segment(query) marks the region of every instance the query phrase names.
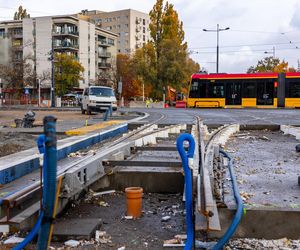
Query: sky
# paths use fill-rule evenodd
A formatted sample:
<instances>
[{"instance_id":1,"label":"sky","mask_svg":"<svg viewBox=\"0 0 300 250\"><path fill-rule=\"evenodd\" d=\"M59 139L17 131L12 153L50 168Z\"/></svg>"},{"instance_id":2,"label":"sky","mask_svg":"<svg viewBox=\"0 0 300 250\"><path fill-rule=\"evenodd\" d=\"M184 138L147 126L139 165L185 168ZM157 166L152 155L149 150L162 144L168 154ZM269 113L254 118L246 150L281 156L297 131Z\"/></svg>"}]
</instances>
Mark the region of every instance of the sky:
<instances>
[{"instance_id":1,"label":"sky","mask_svg":"<svg viewBox=\"0 0 300 250\"><path fill-rule=\"evenodd\" d=\"M241 73L246 72L249 67L257 64L257 61L267 56L272 56L275 51L275 56L288 62L290 66L297 68L300 57L300 1L293 0L185 0L170 0L169 2L173 4L184 24L185 38L188 44L190 56L210 73L216 72L216 54L217 32L204 32L203 29L217 30L216 29L218 23L221 29L229 27L229 30L219 32L219 45L220 49L219 60L219 72L234 73ZM0 0L0 20L7 20L12 19L14 13L20 4L29 11L32 17L37 16L67 14L80 12L82 9L110 11L129 8L148 13L152 8L157 0L112 0L108 1L94 0L22 0Z\"/></svg>"}]
</instances>

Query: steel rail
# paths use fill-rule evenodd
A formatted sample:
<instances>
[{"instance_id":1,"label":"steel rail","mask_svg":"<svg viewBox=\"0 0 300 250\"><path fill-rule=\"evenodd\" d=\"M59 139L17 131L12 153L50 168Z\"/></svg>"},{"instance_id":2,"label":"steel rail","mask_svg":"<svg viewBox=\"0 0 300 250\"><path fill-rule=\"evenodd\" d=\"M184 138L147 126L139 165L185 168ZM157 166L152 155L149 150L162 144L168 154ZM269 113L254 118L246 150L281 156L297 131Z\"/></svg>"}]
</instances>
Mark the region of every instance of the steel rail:
<instances>
[{"instance_id":1,"label":"steel rail","mask_svg":"<svg viewBox=\"0 0 300 250\"><path fill-rule=\"evenodd\" d=\"M36 181L36 182L31 184L20 190L4 198L3 199L3 205L5 205L8 209L18 205L26 200L26 198L30 195L40 191L40 181ZM152 122L137 129L137 130L129 132L128 134L123 137L116 140L116 141L108 143L107 145L104 145L104 148L110 148L119 144L134 137L138 137L134 139L138 139L139 136L142 137L161 131L161 130L152 131L148 133L144 134L141 134L141 133L165 118L166 117L164 114L160 114L160 118L159 118ZM79 164L83 162L87 159L94 155L94 153L89 153L80 159L71 163L65 164L68 166L64 167L61 167L59 171L58 170L57 178L58 178L63 175L70 169ZM163 127L162 130L164 129Z\"/></svg>"}]
</instances>

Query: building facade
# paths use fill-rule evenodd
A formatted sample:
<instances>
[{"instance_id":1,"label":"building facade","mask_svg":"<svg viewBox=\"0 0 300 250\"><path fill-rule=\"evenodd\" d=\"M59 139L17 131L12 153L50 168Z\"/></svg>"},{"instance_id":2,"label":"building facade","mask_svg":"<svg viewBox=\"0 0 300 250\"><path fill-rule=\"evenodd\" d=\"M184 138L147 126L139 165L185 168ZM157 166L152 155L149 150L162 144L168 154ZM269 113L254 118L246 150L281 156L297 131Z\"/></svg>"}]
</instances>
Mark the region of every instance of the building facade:
<instances>
[{"instance_id":1,"label":"building facade","mask_svg":"<svg viewBox=\"0 0 300 250\"><path fill-rule=\"evenodd\" d=\"M150 32L149 28L150 18L148 14L138 11L130 9L125 9L127 10L122 10L109 12L105 12L96 10L87 11L89 10L83 10L82 14L89 16L93 21L94 19L95 24L105 30L118 34L117 47L118 53L130 53L141 47L145 43L150 40Z\"/></svg>"},{"instance_id":2,"label":"building facade","mask_svg":"<svg viewBox=\"0 0 300 250\"><path fill-rule=\"evenodd\" d=\"M51 16L30 18L16 21L4 21L0 22L0 64L16 64L20 63L24 64L24 60L27 60L36 74L36 77L44 80L41 86L47 87L51 86L51 81L52 67L51 54L59 53L63 53L74 56L83 66L84 70L80 84L80 88L95 84L108 84L112 85L115 81L113 77L116 67L117 41L118 35L110 31L99 28L85 16L77 14L73 15ZM24 80L26 77L26 72L24 69Z\"/></svg>"}]
</instances>

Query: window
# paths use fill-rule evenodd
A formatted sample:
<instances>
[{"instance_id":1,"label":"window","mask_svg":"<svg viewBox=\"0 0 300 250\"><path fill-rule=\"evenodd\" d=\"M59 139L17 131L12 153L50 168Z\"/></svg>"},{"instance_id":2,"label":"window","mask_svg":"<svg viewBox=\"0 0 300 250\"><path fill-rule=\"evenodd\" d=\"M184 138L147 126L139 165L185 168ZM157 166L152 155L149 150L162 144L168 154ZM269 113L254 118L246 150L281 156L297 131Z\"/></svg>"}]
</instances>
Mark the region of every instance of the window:
<instances>
[{"instance_id":1,"label":"window","mask_svg":"<svg viewBox=\"0 0 300 250\"><path fill-rule=\"evenodd\" d=\"M125 32L125 36L128 36L130 34L127 32Z\"/></svg>"},{"instance_id":2,"label":"window","mask_svg":"<svg viewBox=\"0 0 300 250\"><path fill-rule=\"evenodd\" d=\"M116 17L115 18L114 16L113 21L116 21Z\"/></svg>"},{"instance_id":3,"label":"window","mask_svg":"<svg viewBox=\"0 0 300 250\"><path fill-rule=\"evenodd\" d=\"M114 45L114 40L110 38L108 38L108 44L113 45Z\"/></svg>"},{"instance_id":4,"label":"window","mask_svg":"<svg viewBox=\"0 0 300 250\"><path fill-rule=\"evenodd\" d=\"M120 29L121 27L121 25L117 25L117 28Z\"/></svg>"},{"instance_id":5,"label":"window","mask_svg":"<svg viewBox=\"0 0 300 250\"><path fill-rule=\"evenodd\" d=\"M147 40L145 39L145 35L143 35L143 41Z\"/></svg>"},{"instance_id":6,"label":"window","mask_svg":"<svg viewBox=\"0 0 300 250\"><path fill-rule=\"evenodd\" d=\"M145 33L145 29L147 28L143 27L143 33Z\"/></svg>"},{"instance_id":7,"label":"window","mask_svg":"<svg viewBox=\"0 0 300 250\"><path fill-rule=\"evenodd\" d=\"M209 93L208 97L213 98L224 98L225 96L225 92L224 83L216 82L210 82L209 85Z\"/></svg>"},{"instance_id":8,"label":"window","mask_svg":"<svg viewBox=\"0 0 300 250\"><path fill-rule=\"evenodd\" d=\"M115 96L113 90L111 88L107 88L93 87L94 88L90 88L90 95L100 96L104 96L108 97Z\"/></svg>"},{"instance_id":9,"label":"window","mask_svg":"<svg viewBox=\"0 0 300 250\"><path fill-rule=\"evenodd\" d=\"M243 97L246 98L256 98L256 82L254 81L244 81L243 86Z\"/></svg>"},{"instance_id":10,"label":"window","mask_svg":"<svg viewBox=\"0 0 300 250\"><path fill-rule=\"evenodd\" d=\"M143 25L145 25L145 19L143 19Z\"/></svg>"},{"instance_id":11,"label":"window","mask_svg":"<svg viewBox=\"0 0 300 250\"><path fill-rule=\"evenodd\" d=\"M300 98L300 78L299 80L297 79L292 79L287 82L289 82L288 97L293 98Z\"/></svg>"},{"instance_id":12,"label":"window","mask_svg":"<svg viewBox=\"0 0 300 250\"><path fill-rule=\"evenodd\" d=\"M5 29L0 29L0 37L4 37L5 35Z\"/></svg>"},{"instance_id":13,"label":"window","mask_svg":"<svg viewBox=\"0 0 300 250\"><path fill-rule=\"evenodd\" d=\"M129 24L125 24L125 27L128 28L129 26Z\"/></svg>"},{"instance_id":14,"label":"window","mask_svg":"<svg viewBox=\"0 0 300 250\"><path fill-rule=\"evenodd\" d=\"M207 82L203 81L195 80L193 80L191 86L189 96L191 98L204 98L208 95L206 93L207 87Z\"/></svg>"}]
</instances>

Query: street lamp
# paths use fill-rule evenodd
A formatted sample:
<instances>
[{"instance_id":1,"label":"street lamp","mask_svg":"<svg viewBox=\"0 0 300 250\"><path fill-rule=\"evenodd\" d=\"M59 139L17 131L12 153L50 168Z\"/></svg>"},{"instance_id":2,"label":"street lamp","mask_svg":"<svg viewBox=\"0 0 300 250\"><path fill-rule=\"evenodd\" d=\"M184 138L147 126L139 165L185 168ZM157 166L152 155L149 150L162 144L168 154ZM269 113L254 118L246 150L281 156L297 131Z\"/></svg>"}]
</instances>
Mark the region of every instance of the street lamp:
<instances>
[{"instance_id":1,"label":"street lamp","mask_svg":"<svg viewBox=\"0 0 300 250\"><path fill-rule=\"evenodd\" d=\"M227 27L223 29L219 28L219 24L217 24L217 29L207 30L209 29L203 29L203 31L208 32L217 32L217 50L216 54L217 52L216 58L217 56L216 63L216 73L219 73L219 32L222 31L228 30L231 28Z\"/></svg>"},{"instance_id":2,"label":"street lamp","mask_svg":"<svg viewBox=\"0 0 300 250\"><path fill-rule=\"evenodd\" d=\"M273 58L275 58L275 47L273 46L272 52L264 51L264 54L268 54L272 53L273 54Z\"/></svg>"}]
</instances>

